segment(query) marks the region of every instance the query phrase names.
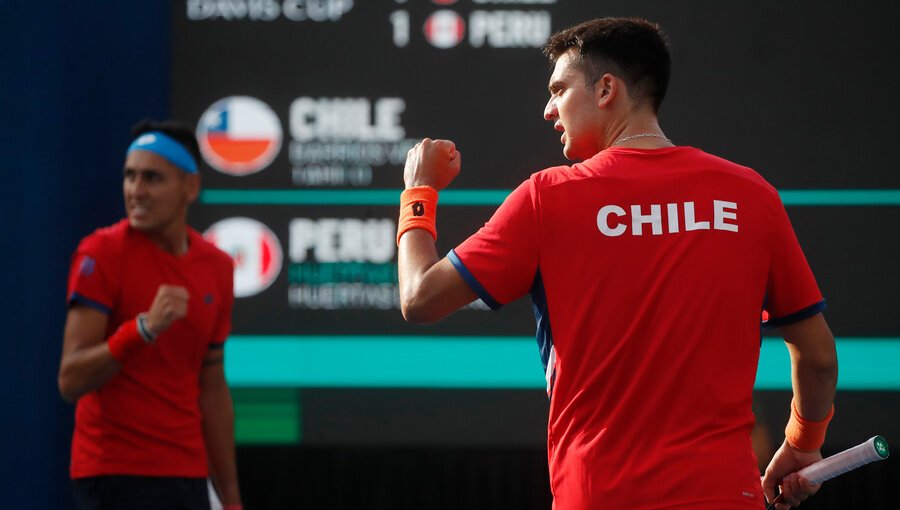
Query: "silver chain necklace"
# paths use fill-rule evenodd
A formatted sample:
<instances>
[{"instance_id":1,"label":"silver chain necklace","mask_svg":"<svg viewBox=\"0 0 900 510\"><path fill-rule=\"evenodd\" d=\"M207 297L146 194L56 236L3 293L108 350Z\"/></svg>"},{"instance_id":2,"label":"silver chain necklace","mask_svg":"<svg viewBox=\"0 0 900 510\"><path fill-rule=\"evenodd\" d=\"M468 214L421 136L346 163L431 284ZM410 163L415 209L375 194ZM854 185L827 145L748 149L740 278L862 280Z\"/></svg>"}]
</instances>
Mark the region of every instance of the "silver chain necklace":
<instances>
[{"instance_id":1,"label":"silver chain necklace","mask_svg":"<svg viewBox=\"0 0 900 510\"><path fill-rule=\"evenodd\" d=\"M659 138L664 140L669 143L673 143L672 140L667 137L663 134L653 133L641 133L621 138L613 142L611 146L617 145L617 144L631 140L642 138Z\"/></svg>"}]
</instances>

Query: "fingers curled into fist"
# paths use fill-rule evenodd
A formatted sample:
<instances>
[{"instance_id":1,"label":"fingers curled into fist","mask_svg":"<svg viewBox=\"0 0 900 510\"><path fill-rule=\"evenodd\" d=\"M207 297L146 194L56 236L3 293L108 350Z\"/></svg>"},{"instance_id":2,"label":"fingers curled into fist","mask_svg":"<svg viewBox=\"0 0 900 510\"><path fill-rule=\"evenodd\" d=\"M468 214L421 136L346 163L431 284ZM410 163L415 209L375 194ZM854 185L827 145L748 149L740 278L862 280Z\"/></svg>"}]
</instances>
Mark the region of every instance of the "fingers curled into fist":
<instances>
[{"instance_id":1,"label":"fingers curled into fist","mask_svg":"<svg viewBox=\"0 0 900 510\"><path fill-rule=\"evenodd\" d=\"M461 162L461 155L454 142L447 140L425 138L408 152L404 172L404 179L406 187L427 186L440 190L449 185L459 175Z\"/></svg>"},{"instance_id":2,"label":"fingers curled into fist","mask_svg":"<svg viewBox=\"0 0 900 510\"><path fill-rule=\"evenodd\" d=\"M155 336L160 334L169 328L174 321L184 318L187 314L189 295L188 290L184 287L164 284L159 286L157 292L150 309L147 313L147 326L151 334Z\"/></svg>"}]
</instances>

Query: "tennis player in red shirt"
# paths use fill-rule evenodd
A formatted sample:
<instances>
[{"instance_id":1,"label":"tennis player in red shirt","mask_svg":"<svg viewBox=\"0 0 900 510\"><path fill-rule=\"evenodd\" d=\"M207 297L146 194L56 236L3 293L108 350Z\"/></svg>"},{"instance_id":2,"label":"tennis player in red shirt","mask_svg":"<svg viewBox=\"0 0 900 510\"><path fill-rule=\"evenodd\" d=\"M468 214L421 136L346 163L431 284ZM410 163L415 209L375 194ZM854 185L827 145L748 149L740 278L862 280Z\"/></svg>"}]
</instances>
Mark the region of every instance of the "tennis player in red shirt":
<instances>
[{"instance_id":1,"label":"tennis player in red shirt","mask_svg":"<svg viewBox=\"0 0 900 510\"><path fill-rule=\"evenodd\" d=\"M183 124L167 122L143 123L134 129L135 139L127 151L123 173L123 192L127 218L83 238L73 258L68 287L68 308L58 386L64 399L77 404L70 471L76 504L81 509L142 510L169 508L200 510L210 506L206 477L210 476L227 510L241 509L235 461L232 400L224 375L224 343L230 330L233 299L233 263L230 257L209 243L186 223L188 207L199 195L198 147L191 128Z\"/></svg>"},{"instance_id":2,"label":"tennis player in red shirt","mask_svg":"<svg viewBox=\"0 0 900 510\"><path fill-rule=\"evenodd\" d=\"M548 453L554 508L563 510L694 508L698 509L759 509L782 487L784 509L798 504L819 489L793 472L817 460L833 405L837 373L834 339L821 313L825 304L775 189L753 170L686 146L675 146L659 126L657 114L669 81L670 55L659 26L645 20L609 18L590 21L553 35L544 49L554 66L544 116L560 134L564 157L576 163L535 172L508 197L485 226L441 259L436 253L434 221L439 191L451 183L460 170L461 157L452 141L425 139L408 153L398 235L401 305L407 321L434 323L478 297L494 309L528 294L533 300L549 398ZM761 480L751 446L751 403L760 345L760 313L764 305L785 339L792 359L794 399L784 441Z\"/></svg>"}]
</instances>

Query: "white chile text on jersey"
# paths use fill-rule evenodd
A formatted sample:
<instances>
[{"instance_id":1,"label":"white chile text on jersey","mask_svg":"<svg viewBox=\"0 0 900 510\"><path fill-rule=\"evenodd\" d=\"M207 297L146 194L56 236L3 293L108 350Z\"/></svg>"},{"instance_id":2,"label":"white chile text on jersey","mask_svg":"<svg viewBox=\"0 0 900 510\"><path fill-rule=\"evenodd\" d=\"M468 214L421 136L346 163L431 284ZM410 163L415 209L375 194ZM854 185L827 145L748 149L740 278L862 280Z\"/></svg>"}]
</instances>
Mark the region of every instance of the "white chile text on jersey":
<instances>
[{"instance_id":1,"label":"white chile text on jersey","mask_svg":"<svg viewBox=\"0 0 900 510\"><path fill-rule=\"evenodd\" d=\"M707 230L717 230L738 232L737 215L738 203L721 200L713 200L713 211L712 220L698 220L695 213L695 205L693 201L665 204L666 211L665 222L662 214L663 204L651 204L648 211L644 205L629 205L627 210L619 205L603 205L597 213L597 227L603 235L611 237L620 236L628 230L629 216L631 227L631 235L638 236L644 235L644 225L649 226L649 232L653 235L662 235L664 225L668 234L682 233L680 217L684 218L684 231Z\"/></svg>"}]
</instances>

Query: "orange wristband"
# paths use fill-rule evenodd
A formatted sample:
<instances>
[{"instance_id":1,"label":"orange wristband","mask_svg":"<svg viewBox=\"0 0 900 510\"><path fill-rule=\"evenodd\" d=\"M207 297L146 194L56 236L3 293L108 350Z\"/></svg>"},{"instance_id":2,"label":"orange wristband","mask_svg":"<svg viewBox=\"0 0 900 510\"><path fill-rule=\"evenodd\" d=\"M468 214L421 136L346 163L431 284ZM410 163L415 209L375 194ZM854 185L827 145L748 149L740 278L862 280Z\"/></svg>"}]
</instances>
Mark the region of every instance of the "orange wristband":
<instances>
[{"instance_id":1,"label":"orange wristband","mask_svg":"<svg viewBox=\"0 0 900 510\"><path fill-rule=\"evenodd\" d=\"M820 421L815 422L807 420L800 416L793 399L791 405L791 415L785 430L785 436L788 443L795 448L802 451L814 451L820 449L824 441L828 425L834 414L834 406L832 405L831 409L826 417Z\"/></svg>"},{"instance_id":2,"label":"orange wristband","mask_svg":"<svg viewBox=\"0 0 900 510\"><path fill-rule=\"evenodd\" d=\"M413 229L423 229L429 232L436 241L437 234L435 225L436 221L436 208L438 200L438 191L429 186L420 186L407 189L401 193L400 217L398 224L397 242L399 246L401 236L407 231Z\"/></svg>"},{"instance_id":3,"label":"orange wristband","mask_svg":"<svg viewBox=\"0 0 900 510\"><path fill-rule=\"evenodd\" d=\"M136 320L132 319L121 324L114 334L108 338L107 342L111 355L121 364L132 356L146 344L138 331L137 327Z\"/></svg>"}]
</instances>

